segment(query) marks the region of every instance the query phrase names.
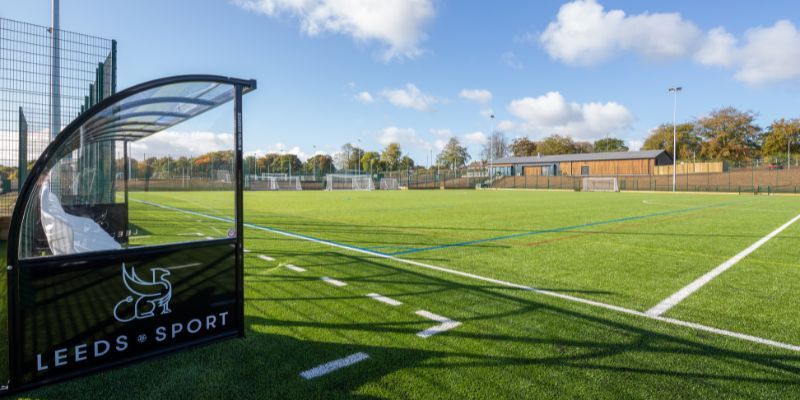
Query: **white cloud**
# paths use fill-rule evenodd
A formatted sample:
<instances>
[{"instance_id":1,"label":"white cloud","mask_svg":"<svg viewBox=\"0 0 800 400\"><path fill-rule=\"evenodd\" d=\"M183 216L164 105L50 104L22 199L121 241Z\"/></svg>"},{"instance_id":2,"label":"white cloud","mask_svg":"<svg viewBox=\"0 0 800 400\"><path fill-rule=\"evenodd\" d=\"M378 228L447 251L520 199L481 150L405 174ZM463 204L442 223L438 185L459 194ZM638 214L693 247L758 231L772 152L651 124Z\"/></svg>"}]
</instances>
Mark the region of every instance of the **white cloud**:
<instances>
[{"instance_id":1,"label":"white cloud","mask_svg":"<svg viewBox=\"0 0 800 400\"><path fill-rule=\"evenodd\" d=\"M498 132L507 132L512 131L517 129L517 125L512 121L506 120L500 120L494 129Z\"/></svg>"},{"instance_id":2,"label":"white cloud","mask_svg":"<svg viewBox=\"0 0 800 400\"><path fill-rule=\"evenodd\" d=\"M381 130L377 136L377 140L381 145L386 146L391 143L398 143L404 146L408 146L426 150L432 148L431 144L419 137L414 129L408 128L399 128L395 126L390 126Z\"/></svg>"},{"instance_id":3,"label":"white cloud","mask_svg":"<svg viewBox=\"0 0 800 400\"><path fill-rule=\"evenodd\" d=\"M362 91L355 96L356 100L362 103L366 104L370 104L374 102L375 101L373 97L370 93L366 91Z\"/></svg>"},{"instance_id":4,"label":"white cloud","mask_svg":"<svg viewBox=\"0 0 800 400\"><path fill-rule=\"evenodd\" d=\"M480 115L485 118L491 118L494 113L492 109L481 109L480 111Z\"/></svg>"},{"instance_id":5,"label":"white cloud","mask_svg":"<svg viewBox=\"0 0 800 400\"><path fill-rule=\"evenodd\" d=\"M488 139L486 134L482 132L478 131L463 135L463 142L468 145L474 144L478 144L480 145L486 143Z\"/></svg>"},{"instance_id":6,"label":"white cloud","mask_svg":"<svg viewBox=\"0 0 800 400\"><path fill-rule=\"evenodd\" d=\"M444 100L436 98L422 92L413 84L408 83L401 89L388 89L381 92L381 96L385 97L389 102L398 107L414 109L420 111L430 111L433 104L445 102Z\"/></svg>"},{"instance_id":7,"label":"white cloud","mask_svg":"<svg viewBox=\"0 0 800 400\"><path fill-rule=\"evenodd\" d=\"M736 69L734 78L751 85L758 85L800 79L800 33L792 22L785 20L776 22L772 27L761 27L750 29L744 34L743 43L739 42L734 36L721 27L712 29L708 34L703 45L694 57L696 61L706 66L731 67Z\"/></svg>"},{"instance_id":8,"label":"white cloud","mask_svg":"<svg viewBox=\"0 0 800 400\"><path fill-rule=\"evenodd\" d=\"M426 36L422 28L436 15L432 0L383 0L379 1L369 0L233 0L237 4L247 10L262 13L271 17L286 16L297 18L300 22L302 31L309 36L315 36L325 33L343 34L363 42L378 42L383 44L382 58L386 61L398 58L413 58L424 52L419 46Z\"/></svg>"},{"instance_id":9,"label":"white cloud","mask_svg":"<svg viewBox=\"0 0 800 400\"><path fill-rule=\"evenodd\" d=\"M543 135L555 133L582 139L593 139L609 134L619 134L620 131L628 129L634 120L633 114L625 107L615 102L599 103L583 103L567 102L559 92L548 92L547 94L534 98L529 97L513 100L507 108L511 114L521 119L518 129L529 133Z\"/></svg>"},{"instance_id":10,"label":"white cloud","mask_svg":"<svg viewBox=\"0 0 800 400\"><path fill-rule=\"evenodd\" d=\"M781 81L800 81L800 33L792 22L785 20L776 22L772 27L762 27L751 29L745 33L744 45L736 51L736 59L739 67L735 74L735 78L746 83L755 85L773 83Z\"/></svg>"},{"instance_id":11,"label":"white cloud","mask_svg":"<svg viewBox=\"0 0 800 400\"><path fill-rule=\"evenodd\" d=\"M431 129L430 131L433 135L437 137L437 138L434 142L433 146L435 150L441 151L445 146L449 140L453 135L452 131L448 129Z\"/></svg>"},{"instance_id":12,"label":"white cloud","mask_svg":"<svg viewBox=\"0 0 800 400\"><path fill-rule=\"evenodd\" d=\"M464 89L460 91L459 96L464 99L480 103L481 104L488 104L492 99L492 94L490 91L482 89Z\"/></svg>"},{"instance_id":13,"label":"white cloud","mask_svg":"<svg viewBox=\"0 0 800 400\"><path fill-rule=\"evenodd\" d=\"M132 157L138 157L145 153L148 157L153 156L157 157L168 156L176 157L187 156L195 156L214 151L233 150L234 146L234 138L233 134L227 133L218 133L201 131L189 132L167 131L163 131L141 140L131 143L131 147Z\"/></svg>"},{"instance_id":14,"label":"white cloud","mask_svg":"<svg viewBox=\"0 0 800 400\"><path fill-rule=\"evenodd\" d=\"M519 61L514 52L509 51L502 54L501 59L506 65L514 69L519 70L523 70L524 66L521 61Z\"/></svg>"},{"instance_id":15,"label":"white cloud","mask_svg":"<svg viewBox=\"0 0 800 400\"><path fill-rule=\"evenodd\" d=\"M643 145L643 141L638 139L633 139L635 140L629 140L628 142L628 146L630 151L639 151Z\"/></svg>"},{"instance_id":16,"label":"white cloud","mask_svg":"<svg viewBox=\"0 0 800 400\"><path fill-rule=\"evenodd\" d=\"M627 16L623 10L606 10L594 0L578 0L561 6L555 21L550 23L539 39L547 52L554 59L573 65L593 65L603 62L619 51L633 51L649 59L673 59L692 54L702 33L693 22L684 20L679 13L646 13Z\"/></svg>"},{"instance_id":17,"label":"white cloud","mask_svg":"<svg viewBox=\"0 0 800 400\"><path fill-rule=\"evenodd\" d=\"M792 21L782 20L769 27L758 27L747 30L740 39L721 27L717 27L704 34L693 22L683 19L679 13L645 13L627 16L623 10L606 10L595 0L578 0L562 5L555 19L539 37L539 41L551 58L570 65L591 66L606 61L618 53L625 51L633 52L647 59L666 60L692 57L700 65L735 69L734 78L747 84L758 85L789 81L800 81L800 33Z\"/></svg>"},{"instance_id":18,"label":"white cloud","mask_svg":"<svg viewBox=\"0 0 800 400\"><path fill-rule=\"evenodd\" d=\"M709 66L717 66L728 67L733 64L735 56L736 38L720 26L709 31L703 44L697 52L694 57L698 63Z\"/></svg>"}]
</instances>

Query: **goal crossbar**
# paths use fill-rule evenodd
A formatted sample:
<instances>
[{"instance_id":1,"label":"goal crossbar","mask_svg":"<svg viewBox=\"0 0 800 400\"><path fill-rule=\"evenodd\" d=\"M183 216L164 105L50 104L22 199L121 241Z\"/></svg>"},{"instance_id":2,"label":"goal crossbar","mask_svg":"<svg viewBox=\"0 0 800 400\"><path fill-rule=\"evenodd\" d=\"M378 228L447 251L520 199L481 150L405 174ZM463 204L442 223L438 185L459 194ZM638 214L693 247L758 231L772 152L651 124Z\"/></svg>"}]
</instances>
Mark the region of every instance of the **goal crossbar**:
<instances>
[{"instance_id":1,"label":"goal crossbar","mask_svg":"<svg viewBox=\"0 0 800 400\"><path fill-rule=\"evenodd\" d=\"M599 191L608 192L619 192L618 180L614 177L585 177L582 181L582 191L587 192L595 192Z\"/></svg>"}]
</instances>

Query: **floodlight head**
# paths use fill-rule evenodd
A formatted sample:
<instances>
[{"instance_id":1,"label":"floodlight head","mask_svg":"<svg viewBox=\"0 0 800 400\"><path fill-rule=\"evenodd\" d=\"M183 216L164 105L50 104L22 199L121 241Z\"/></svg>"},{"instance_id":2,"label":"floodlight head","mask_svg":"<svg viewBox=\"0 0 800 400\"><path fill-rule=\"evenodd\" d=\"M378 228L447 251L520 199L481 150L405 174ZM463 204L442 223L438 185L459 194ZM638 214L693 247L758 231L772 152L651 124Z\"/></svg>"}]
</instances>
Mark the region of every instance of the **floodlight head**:
<instances>
[{"instance_id":1,"label":"floodlight head","mask_svg":"<svg viewBox=\"0 0 800 400\"><path fill-rule=\"evenodd\" d=\"M682 91L682 87L678 86L679 87L673 87L668 89L668 91L672 93L673 92L677 92L675 93Z\"/></svg>"}]
</instances>

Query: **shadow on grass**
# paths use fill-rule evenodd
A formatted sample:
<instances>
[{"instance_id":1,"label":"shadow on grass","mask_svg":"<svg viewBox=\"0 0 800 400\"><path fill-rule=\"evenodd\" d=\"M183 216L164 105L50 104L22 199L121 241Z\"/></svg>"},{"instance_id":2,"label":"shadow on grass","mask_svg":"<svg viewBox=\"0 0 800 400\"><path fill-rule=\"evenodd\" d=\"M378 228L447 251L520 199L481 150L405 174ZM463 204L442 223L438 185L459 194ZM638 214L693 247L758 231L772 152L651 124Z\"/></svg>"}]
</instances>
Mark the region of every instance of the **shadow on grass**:
<instances>
[{"instance_id":1,"label":"shadow on grass","mask_svg":"<svg viewBox=\"0 0 800 400\"><path fill-rule=\"evenodd\" d=\"M302 252L295 255L333 261L359 270L366 276L349 280L356 287L358 282L392 285L398 297L427 303L432 293L438 297L475 296L488 304L511 305L513 309L483 312L461 319L463 326L426 341L414 337L420 324L411 317L397 321L359 322L355 315L347 323L324 318L309 318L310 310L342 312L340 300L354 300L363 296L322 296L296 297L290 307L263 293L275 290L265 281L257 288L248 280L247 339L232 340L26 393L40 399L106 398L125 399L156 398L182 399L271 398L290 399L480 397L531 397L530 387L494 387L504 374L522 374L542 385L553 386L552 397L578 397L581 389L597 379L606 384L593 390L596 397L659 397L664 394L653 382L667 381L675 385L669 397L749 397L756 395L787 398L800 391L800 354L775 351L758 345L742 346L743 342L720 340L727 348L708 343L719 337L700 333L669 334L676 329L632 317L543 298L529 292L490 285L465 283L460 279L427 271L400 268L381 259L331 252ZM359 352L367 353L370 359L308 382L298 375L301 371ZM480 321L501 328L511 320L524 321L505 329L476 329ZM541 329L527 329L525 321L537 321ZM281 273L272 284L290 285ZM289 307L282 310L294 319L280 316L274 307ZM297 283L307 282L315 278L303 277ZM380 276L383 280L373 281L369 276ZM664 362L649 362L653 357Z\"/></svg>"}]
</instances>

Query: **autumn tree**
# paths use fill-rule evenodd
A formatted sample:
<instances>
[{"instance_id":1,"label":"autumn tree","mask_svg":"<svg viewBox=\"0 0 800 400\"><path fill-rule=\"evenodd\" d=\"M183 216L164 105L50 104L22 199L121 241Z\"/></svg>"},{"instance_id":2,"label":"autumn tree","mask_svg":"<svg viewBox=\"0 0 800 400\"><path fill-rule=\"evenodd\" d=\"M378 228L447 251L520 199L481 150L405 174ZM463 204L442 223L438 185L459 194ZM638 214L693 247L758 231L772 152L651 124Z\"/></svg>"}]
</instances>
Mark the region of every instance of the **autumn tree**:
<instances>
[{"instance_id":1,"label":"autumn tree","mask_svg":"<svg viewBox=\"0 0 800 400\"><path fill-rule=\"evenodd\" d=\"M761 149L762 155L775 157L780 156L785 156L788 150L791 150L791 154L800 152L800 119L796 119L788 120L783 118L773 122L767 129L763 136L763 143ZM786 148L791 144L791 149Z\"/></svg>"},{"instance_id":2,"label":"autumn tree","mask_svg":"<svg viewBox=\"0 0 800 400\"><path fill-rule=\"evenodd\" d=\"M365 152L360 160L361 170L363 172L368 172L373 173L378 172L382 170L380 161L381 157L379 153L374 151L368 151L370 152Z\"/></svg>"},{"instance_id":3,"label":"autumn tree","mask_svg":"<svg viewBox=\"0 0 800 400\"><path fill-rule=\"evenodd\" d=\"M412 169L415 167L415 163L413 159L406 155L401 158L399 162L399 165L401 169L406 170Z\"/></svg>"},{"instance_id":4,"label":"autumn tree","mask_svg":"<svg viewBox=\"0 0 800 400\"><path fill-rule=\"evenodd\" d=\"M695 128L693 123L681 123L676 126L676 135L678 147L678 159L691 160L694 156L700 152L701 144L701 138L695 132ZM646 139L641 150L664 150L673 155L673 124L662 124L653 130Z\"/></svg>"},{"instance_id":5,"label":"autumn tree","mask_svg":"<svg viewBox=\"0 0 800 400\"><path fill-rule=\"evenodd\" d=\"M593 147L595 152L627 152L629 149L625 144L623 139L608 137L610 138L605 138L596 140Z\"/></svg>"},{"instance_id":6,"label":"autumn tree","mask_svg":"<svg viewBox=\"0 0 800 400\"><path fill-rule=\"evenodd\" d=\"M437 157L437 163L451 169L455 170L456 168L464 166L471 158L466 147L462 146L458 139L452 136L441 152Z\"/></svg>"},{"instance_id":7,"label":"autumn tree","mask_svg":"<svg viewBox=\"0 0 800 400\"><path fill-rule=\"evenodd\" d=\"M696 132L703 140L700 150L700 154L707 159L736 161L740 162L754 158L758 155L759 143L761 128L754 123L757 114L738 110L732 107L726 107L712 112L708 116L698 119L695 125Z\"/></svg>"},{"instance_id":8,"label":"autumn tree","mask_svg":"<svg viewBox=\"0 0 800 400\"><path fill-rule=\"evenodd\" d=\"M573 140L569 137L554 134L543 139L537 145L537 150L539 154L546 155L569 154L574 152L575 146Z\"/></svg>"},{"instance_id":9,"label":"autumn tree","mask_svg":"<svg viewBox=\"0 0 800 400\"><path fill-rule=\"evenodd\" d=\"M318 154L314 156L309 158L308 158L305 164L305 170L309 173L314 174L315 172L321 174L333 172L335 171L333 158L329 155L325 154Z\"/></svg>"},{"instance_id":10,"label":"autumn tree","mask_svg":"<svg viewBox=\"0 0 800 400\"><path fill-rule=\"evenodd\" d=\"M395 170L398 168L402 155L402 150L400 144L396 143L389 143L382 152L380 156L380 160L386 165L389 170Z\"/></svg>"},{"instance_id":11,"label":"autumn tree","mask_svg":"<svg viewBox=\"0 0 800 400\"><path fill-rule=\"evenodd\" d=\"M537 154L537 143L533 141L526 137L521 137L513 140L508 148L513 156L518 157L533 156Z\"/></svg>"}]
</instances>

